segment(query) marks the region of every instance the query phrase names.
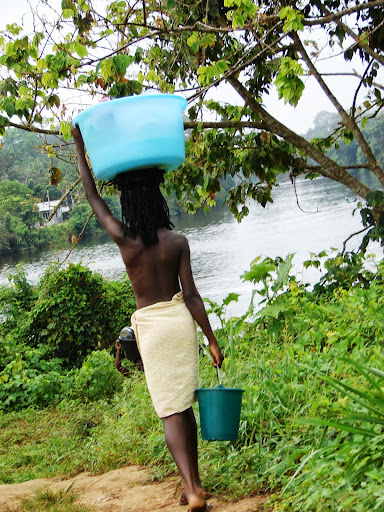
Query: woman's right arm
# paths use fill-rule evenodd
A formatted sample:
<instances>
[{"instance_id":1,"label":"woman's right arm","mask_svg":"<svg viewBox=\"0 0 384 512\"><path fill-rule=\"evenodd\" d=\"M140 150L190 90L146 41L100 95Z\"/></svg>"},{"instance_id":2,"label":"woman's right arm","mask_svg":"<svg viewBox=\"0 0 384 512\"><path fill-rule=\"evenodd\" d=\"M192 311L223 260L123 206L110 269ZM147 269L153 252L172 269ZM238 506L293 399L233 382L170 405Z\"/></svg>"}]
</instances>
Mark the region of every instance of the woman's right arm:
<instances>
[{"instance_id":1,"label":"woman's right arm","mask_svg":"<svg viewBox=\"0 0 384 512\"><path fill-rule=\"evenodd\" d=\"M116 340L116 345L117 352L116 350L115 365L116 369L124 376L128 377L130 375L130 371L121 364L121 344L119 340Z\"/></svg>"},{"instance_id":2,"label":"woman's right arm","mask_svg":"<svg viewBox=\"0 0 384 512\"><path fill-rule=\"evenodd\" d=\"M92 175L85 157L84 144L80 130L72 125L71 130L72 136L74 140L78 161L79 172L86 197L91 206L94 213L102 226L118 245L123 238L123 226L122 222L114 217L107 205L97 191Z\"/></svg>"},{"instance_id":3,"label":"woman's right arm","mask_svg":"<svg viewBox=\"0 0 384 512\"><path fill-rule=\"evenodd\" d=\"M194 282L190 261L190 254L189 245L187 239L183 236L182 249L179 266L179 275L183 293L184 301L192 316L201 328L209 343L209 350L213 359L212 362L213 366L221 367L223 359L223 355L218 345L217 341L210 324L203 302Z\"/></svg>"}]
</instances>

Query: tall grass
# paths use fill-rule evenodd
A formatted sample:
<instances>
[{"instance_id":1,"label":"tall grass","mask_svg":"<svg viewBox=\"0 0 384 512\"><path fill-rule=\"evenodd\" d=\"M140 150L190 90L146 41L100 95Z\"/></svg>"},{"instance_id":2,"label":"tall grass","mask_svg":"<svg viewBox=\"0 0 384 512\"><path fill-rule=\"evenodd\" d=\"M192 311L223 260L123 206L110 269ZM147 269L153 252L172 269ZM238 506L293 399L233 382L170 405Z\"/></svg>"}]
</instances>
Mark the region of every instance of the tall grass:
<instances>
[{"instance_id":1,"label":"tall grass","mask_svg":"<svg viewBox=\"0 0 384 512\"><path fill-rule=\"evenodd\" d=\"M92 509L78 502L78 495L71 489L54 491L48 488L46 489L42 489L38 491L31 497L26 498L21 501L19 505L14 508L9 508L8 512L92 512Z\"/></svg>"}]
</instances>

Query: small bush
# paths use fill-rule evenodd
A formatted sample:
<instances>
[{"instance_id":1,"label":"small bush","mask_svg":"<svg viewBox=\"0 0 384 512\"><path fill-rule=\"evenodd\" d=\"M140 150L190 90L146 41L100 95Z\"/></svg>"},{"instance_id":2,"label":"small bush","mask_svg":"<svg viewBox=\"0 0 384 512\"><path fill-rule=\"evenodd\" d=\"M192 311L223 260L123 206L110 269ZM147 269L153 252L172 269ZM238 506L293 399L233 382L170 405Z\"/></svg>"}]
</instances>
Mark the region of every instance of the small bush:
<instances>
[{"instance_id":1,"label":"small bush","mask_svg":"<svg viewBox=\"0 0 384 512\"><path fill-rule=\"evenodd\" d=\"M117 391L121 390L124 379L115 368L113 357L105 350L92 352L85 360L80 368L70 372L66 378L66 392L70 398L90 401L108 398L112 397Z\"/></svg>"},{"instance_id":2,"label":"small bush","mask_svg":"<svg viewBox=\"0 0 384 512\"><path fill-rule=\"evenodd\" d=\"M12 324L13 328L12 335L14 339L22 339L29 345L33 347L45 346L49 350L50 356L62 359L65 367L80 366L85 357L95 349L111 347L119 331L128 321L135 308L135 299L129 282L126 278L120 282L106 281L100 274L92 272L81 264L77 264L58 271L53 268L49 268L41 279L36 296L24 321ZM18 318L15 311L14 318Z\"/></svg>"},{"instance_id":3,"label":"small bush","mask_svg":"<svg viewBox=\"0 0 384 512\"><path fill-rule=\"evenodd\" d=\"M56 359L46 360L46 354L44 350L40 348L33 348L25 346L22 352L15 351L11 360L0 373L0 410L6 411L11 409L18 410L32 406L43 407L53 402L57 401L60 395L63 379L60 361Z\"/></svg>"},{"instance_id":4,"label":"small bush","mask_svg":"<svg viewBox=\"0 0 384 512\"><path fill-rule=\"evenodd\" d=\"M54 491L48 488L39 490L31 497L24 498L16 508L10 510L9 512L91 512L90 508L78 502L78 497L71 488Z\"/></svg>"},{"instance_id":5,"label":"small bush","mask_svg":"<svg viewBox=\"0 0 384 512\"><path fill-rule=\"evenodd\" d=\"M21 319L30 309L37 296L36 290L27 282L26 273L22 265L19 265L16 269L13 274L8 277L9 281L9 285L0 286L0 309L1 313L0 318L0 336L2 332L7 332L14 328L19 324Z\"/></svg>"}]
</instances>

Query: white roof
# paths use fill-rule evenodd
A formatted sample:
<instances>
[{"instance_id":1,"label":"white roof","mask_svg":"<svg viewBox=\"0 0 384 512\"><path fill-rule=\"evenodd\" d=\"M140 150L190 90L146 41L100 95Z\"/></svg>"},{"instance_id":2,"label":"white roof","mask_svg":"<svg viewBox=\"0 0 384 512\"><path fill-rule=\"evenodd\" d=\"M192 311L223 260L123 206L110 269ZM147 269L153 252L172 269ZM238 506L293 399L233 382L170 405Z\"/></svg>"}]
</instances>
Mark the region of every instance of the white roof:
<instances>
[{"instance_id":1,"label":"white roof","mask_svg":"<svg viewBox=\"0 0 384 512\"><path fill-rule=\"evenodd\" d=\"M40 212L45 211L50 211L52 210L59 204L60 200L57 200L53 201L37 203L38 208Z\"/></svg>"}]
</instances>

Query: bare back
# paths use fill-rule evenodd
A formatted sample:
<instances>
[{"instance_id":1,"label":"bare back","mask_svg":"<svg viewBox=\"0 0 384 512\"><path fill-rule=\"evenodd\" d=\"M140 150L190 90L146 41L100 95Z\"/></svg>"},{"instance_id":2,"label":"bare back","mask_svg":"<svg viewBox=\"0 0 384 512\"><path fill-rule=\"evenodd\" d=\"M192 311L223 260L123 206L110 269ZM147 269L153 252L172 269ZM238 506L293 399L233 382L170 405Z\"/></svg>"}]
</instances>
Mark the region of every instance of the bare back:
<instances>
[{"instance_id":1,"label":"bare back","mask_svg":"<svg viewBox=\"0 0 384 512\"><path fill-rule=\"evenodd\" d=\"M157 231L159 242L154 246L146 247L140 237L133 238L124 236L124 226L122 222L114 217L97 190L85 156L83 139L79 130L72 125L71 131L75 144L78 159L79 171L86 196L99 222L119 247L136 299L137 309L159 302L168 301L182 288L185 303L195 321L200 325L209 342L209 348L214 366L221 366L223 356L218 346L216 338L211 327L201 298L196 288L192 274L188 241L183 235L163 228Z\"/></svg>"},{"instance_id":2,"label":"bare back","mask_svg":"<svg viewBox=\"0 0 384 512\"><path fill-rule=\"evenodd\" d=\"M146 247L139 236L135 239L127 237L118 242L121 255L124 263L136 298L137 308L139 309L158 302L171 300L174 295L180 291L179 274L180 264L181 258L187 242L185 238L182 234L164 229L158 229L158 235L159 241L155 246Z\"/></svg>"}]
</instances>

